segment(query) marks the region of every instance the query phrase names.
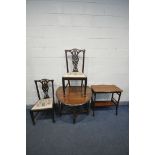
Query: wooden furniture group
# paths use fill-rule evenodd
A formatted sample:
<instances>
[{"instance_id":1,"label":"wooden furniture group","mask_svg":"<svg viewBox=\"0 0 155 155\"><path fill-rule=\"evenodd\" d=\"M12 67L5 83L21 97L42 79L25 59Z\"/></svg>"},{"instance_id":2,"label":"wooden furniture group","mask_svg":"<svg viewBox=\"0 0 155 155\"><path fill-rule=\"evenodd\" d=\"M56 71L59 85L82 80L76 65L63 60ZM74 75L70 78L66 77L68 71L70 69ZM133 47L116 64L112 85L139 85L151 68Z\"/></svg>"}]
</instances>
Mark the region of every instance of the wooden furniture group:
<instances>
[{"instance_id":1,"label":"wooden furniture group","mask_svg":"<svg viewBox=\"0 0 155 155\"><path fill-rule=\"evenodd\" d=\"M117 116L118 107L122 91L121 89L114 85L93 85L90 87L87 86L87 77L84 73L85 51L86 50L73 49L71 50L65 50L67 72L66 74L62 76L62 86L56 89L56 95L58 102L58 104L55 104L54 93L54 80L43 79L41 80L35 80L36 90L37 90L38 98L39 99L34 105L30 111L30 113L33 124L35 124L35 118L39 112L47 110L51 112L51 114L53 122L55 122L54 116L55 106L57 105L57 110L60 116L63 114L66 114L71 113L73 117L73 124L74 122L75 124L77 115L83 113L89 114L90 108L91 107L92 107L93 115L94 117L94 113L95 107L104 106L108 106L115 105L116 107L116 114ZM108 93L112 94L111 99L110 101L98 101L97 102L96 97L98 93ZM71 86L71 82L72 80L76 81L78 80L82 81L81 82L80 86L78 85ZM78 64L81 57L82 61L82 67L80 72L78 69ZM70 57L71 61L73 67L71 72L70 73L69 66L69 59ZM118 94L118 99L114 98L115 94ZM68 81L67 85L65 85L65 81ZM83 83L84 80L84 85Z\"/></svg>"}]
</instances>

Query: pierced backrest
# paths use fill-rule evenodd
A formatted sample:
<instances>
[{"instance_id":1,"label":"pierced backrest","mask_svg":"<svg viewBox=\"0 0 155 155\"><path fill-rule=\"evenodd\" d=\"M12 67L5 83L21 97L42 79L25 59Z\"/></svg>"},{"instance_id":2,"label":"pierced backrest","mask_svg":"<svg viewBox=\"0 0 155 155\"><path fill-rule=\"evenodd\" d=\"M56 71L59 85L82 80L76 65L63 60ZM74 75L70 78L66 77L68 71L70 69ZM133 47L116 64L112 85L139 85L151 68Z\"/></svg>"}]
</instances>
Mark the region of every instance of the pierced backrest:
<instances>
[{"instance_id":1,"label":"pierced backrest","mask_svg":"<svg viewBox=\"0 0 155 155\"><path fill-rule=\"evenodd\" d=\"M69 50L65 50L66 62L67 72L70 72L69 67L69 58L71 58L71 60L73 67L72 71L74 72L78 72L80 70L78 68L79 60L82 56L82 64L81 62L82 65L81 72L84 73L84 69L85 55L85 49L82 50L74 48L74 49Z\"/></svg>"},{"instance_id":2,"label":"pierced backrest","mask_svg":"<svg viewBox=\"0 0 155 155\"><path fill-rule=\"evenodd\" d=\"M36 87L39 100L42 98L41 96L43 96L43 100L44 99L51 97L49 94L49 88L51 87L52 94L51 92L51 94L53 98L53 103L54 101L54 80L42 79L40 80L35 80L35 83ZM43 95L40 94L42 93Z\"/></svg>"}]
</instances>

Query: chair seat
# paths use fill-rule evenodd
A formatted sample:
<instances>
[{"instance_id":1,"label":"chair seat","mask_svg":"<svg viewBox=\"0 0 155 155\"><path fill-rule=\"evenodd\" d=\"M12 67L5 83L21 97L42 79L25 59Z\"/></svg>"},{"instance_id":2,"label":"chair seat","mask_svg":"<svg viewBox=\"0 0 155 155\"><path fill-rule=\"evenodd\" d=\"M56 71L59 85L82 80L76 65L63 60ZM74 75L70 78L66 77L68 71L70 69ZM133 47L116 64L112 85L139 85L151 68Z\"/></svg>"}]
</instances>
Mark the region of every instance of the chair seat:
<instances>
[{"instance_id":1,"label":"chair seat","mask_svg":"<svg viewBox=\"0 0 155 155\"><path fill-rule=\"evenodd\" d=\"M52 109L53 107L53 103L52 98L46 98L48 99L44 99L38 100L32 108L32 110L39 110L48 109Z\"/></svg>"},{"instance_id":2,"label":"chair seat","mask_svg":"<svg viewBox=\"0 0 155 155\"><path fill-rule=\"evenodd\" d=\"M83 73L79 72L69 72L71 73L67 73L62 77L66 77L70 78L68 77L75 78L73 77L77 78L79 77L80 78L85 78L87 76Z\"/></svg>"}]
</instances>

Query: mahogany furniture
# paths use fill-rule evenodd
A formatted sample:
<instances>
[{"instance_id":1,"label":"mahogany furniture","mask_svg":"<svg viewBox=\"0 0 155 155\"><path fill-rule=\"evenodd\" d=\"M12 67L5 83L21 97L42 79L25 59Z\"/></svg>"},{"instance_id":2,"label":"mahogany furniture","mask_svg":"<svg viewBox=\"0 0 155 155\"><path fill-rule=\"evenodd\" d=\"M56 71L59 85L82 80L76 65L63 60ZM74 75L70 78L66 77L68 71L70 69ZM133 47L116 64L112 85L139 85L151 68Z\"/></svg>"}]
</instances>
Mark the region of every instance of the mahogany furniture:
<instances>
[{"instance_id":1,"label":"mahogany furniture","mask_svg":"<svg viewBox=\"0 0 155 155\"><path fill-rule=\"evenodd\" d=\"M92 93L91 88L87 86L86 91L86 96L82 95L83 94L84 94L84 88L80 86L71 86L66 88L66 94L64 97L63 92L63 87L59 87L56 91L56 95L58 100L58 102L60 106L60 117L63 113L64 114L72 113L73 115L73 123L75 123L77 115L81 113L84 113L89 114L89 102L91 101ZM81 93L82 91L82 94Z\"/></svg>"},{"instance_id":2,"label":"mahogany furniture","mask_svg":"<svg viewBox=\"0 0 155 155\"><path fill-rule=\"evenodd\" d=\"M94 115L94 111L95 107L108 106L110 106L115 105L116 107L116 116L117 114L118 108L121 95L121 94L123 90L122 90L118 87L114 85L92 85L91 87L93 94L92 101L93 117ZM98 101L96 100L96 96L99 92L99 94L104 93L108 93L112 94L111 99L110 101ZM117 100L114 96L114 94L117 94L118 96Z\"/></svg>"},{"instance_id":3,"label":"mahogany furniture","mask_svg":"<svg viewBox=\"0 0 155 155\"><path fill-rule=\"evenodd\" d=\"M84 73L84 69L85 55L85 51L84 49L82 50L74 48L74 49L69 50L65 50L66 63L67 73L64 75L63 75L62 79L62 83L64 96L65 96L65 89L68 85L71 86L70 81L71 80L80 80L81 82L81 86L83 86L83 81L85 82L84 85L85 89L84 93L85 91L84 95L86 95L87 79L86 75ZM80 60L81 60L81 66L80 71L78 65ZM68 81L67 85L65 85L65 81L67 80ZM68 64L73 64L71 65Z\"/></svg>"},{"instance_id":4,"label":"mahogany furniture","mask_svg":"<svg viewBox=\"0 0 155 155\"><path fill-rule=\"evenodd\" d=\"M54 115L55 100L54 99L54 80L43 79L41 80L37 80L33 81L35 82L38 98L39 99L34 105L30 111L31 118L34 125L35 125L35 118L39 112L47 110L51 111L51 115L52 115L53 122L55 122ZM49 89L51 92L50 96L49 94ZM33 114L35 113L36 115Z\"/></svg>"}]
</instances>

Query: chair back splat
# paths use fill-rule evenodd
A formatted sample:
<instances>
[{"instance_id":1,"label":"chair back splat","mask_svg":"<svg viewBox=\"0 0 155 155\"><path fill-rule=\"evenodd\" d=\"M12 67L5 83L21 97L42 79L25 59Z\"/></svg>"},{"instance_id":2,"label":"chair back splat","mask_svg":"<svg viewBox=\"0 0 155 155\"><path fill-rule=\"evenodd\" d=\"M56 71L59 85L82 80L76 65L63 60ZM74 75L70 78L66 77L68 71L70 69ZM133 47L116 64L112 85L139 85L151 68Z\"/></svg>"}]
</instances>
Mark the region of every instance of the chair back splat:
<instances>
[{"instance_id":1,"label":"chair back splat","mask_svg":"<svg viewBox=\"0 0 155 155\"><path fill-rule=\"evenodd\" d=\"M78 55L82 54L82 65L81 72L84 73L84 69L85 55L85 49L79 49L75 48L70 50L65 50L66 63L67 71L68 72L70 72L69 67L69 61L68 63L69 56L71 56L71 60L72 62L73 68L72 72L79 72L79 68L78 67L80 56Z\"/></svg>"}]
</instances>

